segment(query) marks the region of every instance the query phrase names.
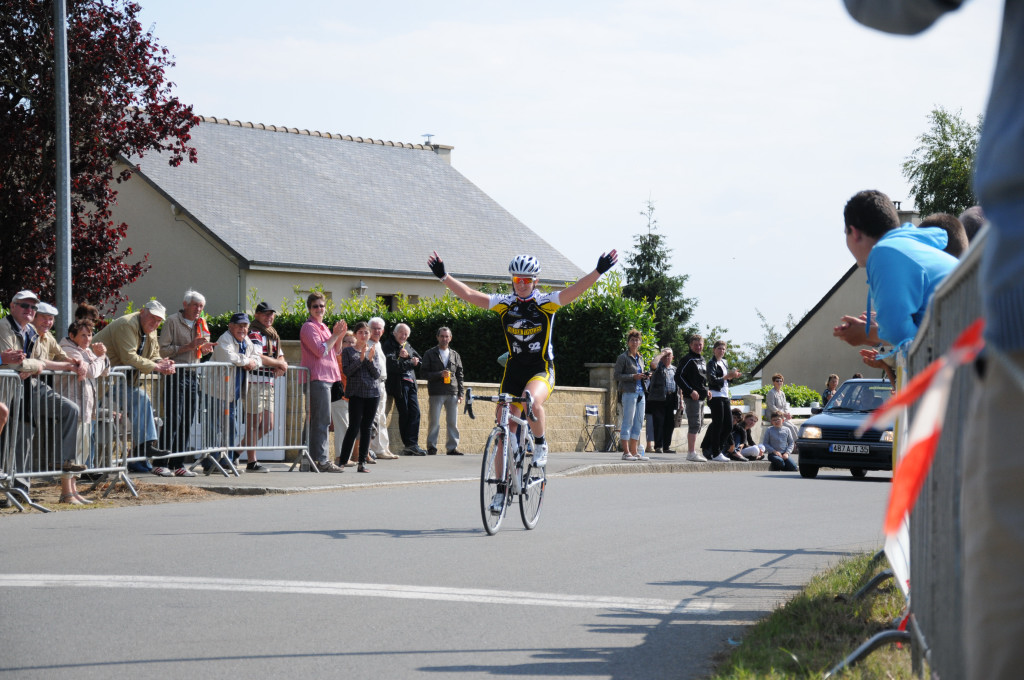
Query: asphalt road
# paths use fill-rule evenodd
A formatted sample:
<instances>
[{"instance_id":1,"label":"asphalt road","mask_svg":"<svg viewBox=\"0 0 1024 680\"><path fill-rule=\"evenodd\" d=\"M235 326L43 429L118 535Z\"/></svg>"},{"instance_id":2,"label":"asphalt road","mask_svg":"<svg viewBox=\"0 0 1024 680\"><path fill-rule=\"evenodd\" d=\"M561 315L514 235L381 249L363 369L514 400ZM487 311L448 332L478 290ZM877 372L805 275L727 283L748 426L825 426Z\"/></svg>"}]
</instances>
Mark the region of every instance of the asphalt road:
<instances>
[{"instance_id":1,"label":"asphalt road","mask_svg":"<svg viewBox=\"0 0 1024 680\"><path fill-rule=\"evenodd\" d=\"M482 532L475 483L461 482L226 499L212 502L31 515L2 523L0 538L0 678L139 678L258 678L338 676L348 678L694 678L708 672L714 654L742 640L743 628L795 593L812 575L851 552L876 550L882 543L881 520L890 485L877 476L858 481L840 473L815 480L751 470L733 473L645 474L552 478L538 529L525 532L515 512L494 538Z\"/></svg>"}]
</instances>

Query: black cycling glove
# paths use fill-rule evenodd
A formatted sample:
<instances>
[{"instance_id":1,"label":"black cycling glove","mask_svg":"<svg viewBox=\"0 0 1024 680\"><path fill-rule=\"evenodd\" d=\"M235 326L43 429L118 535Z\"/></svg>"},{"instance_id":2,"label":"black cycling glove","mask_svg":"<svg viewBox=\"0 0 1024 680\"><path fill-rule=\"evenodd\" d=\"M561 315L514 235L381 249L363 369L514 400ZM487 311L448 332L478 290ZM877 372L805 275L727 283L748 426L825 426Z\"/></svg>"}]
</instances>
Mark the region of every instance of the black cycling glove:
<instances>
[{"instance_id":1,"label":"black cycling glove","mask_svg":"<svg viewBox=\"0 0 1024 680\"><path fill-rule=\"evenodd\" d=\"M617 258L609 254L603 254L599 258L596 270L602 275L616 265Z\"/></svg>"},{"instance_id":2,"label":"black cycling glove","mask_svg":"<svg viewBox=\"0 0 1024 680\"><path fill-rule=\"evenodd\" d=\"M444 279L446 275L445 267L443 262L439 257L428 261L428 265L433 274L440 279Z\"/></svg>"}]
</instances>

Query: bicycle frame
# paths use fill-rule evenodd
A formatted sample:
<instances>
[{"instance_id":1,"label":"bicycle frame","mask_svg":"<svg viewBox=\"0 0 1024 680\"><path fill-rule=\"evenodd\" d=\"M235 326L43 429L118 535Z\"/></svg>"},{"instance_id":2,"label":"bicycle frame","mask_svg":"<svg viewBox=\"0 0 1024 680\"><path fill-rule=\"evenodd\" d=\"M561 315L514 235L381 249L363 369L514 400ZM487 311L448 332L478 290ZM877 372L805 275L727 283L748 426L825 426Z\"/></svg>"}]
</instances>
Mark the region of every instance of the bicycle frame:
<instances>
[{"instance_id":1,"label":"bicycle frame","mask_svg":"<svg viewBox=\"0 0 1024 680\"><path fill-rule=\"evenodd\" d=\"M529 420L536 420L532 410L532 394L519 397L504 393L493 396L475 396L467 389L465 413L475 419L472 408L473 401L478 400L490 401L498 404L496 424L485 445L481 476L481 510L485 528L490 535L496 533L513 496L519 496L521 518L525 527L530 530L535 527L539 516L546 479L545 469L524 464L526 453L532 450L533 437L529 427ZM523 404L524 418L511 414L511 404ZM514 447L510 444L512 433L510 423L518 425Z\"/></svg>"}]
</instances>

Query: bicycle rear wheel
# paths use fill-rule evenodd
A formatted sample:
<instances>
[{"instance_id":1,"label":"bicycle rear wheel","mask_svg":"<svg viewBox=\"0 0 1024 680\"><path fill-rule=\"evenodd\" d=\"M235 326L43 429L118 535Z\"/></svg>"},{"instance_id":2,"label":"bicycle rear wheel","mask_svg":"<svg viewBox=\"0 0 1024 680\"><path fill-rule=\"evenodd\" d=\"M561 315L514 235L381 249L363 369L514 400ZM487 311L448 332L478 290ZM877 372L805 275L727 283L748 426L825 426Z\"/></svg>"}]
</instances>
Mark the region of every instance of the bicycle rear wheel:
<instances>
[{"instance_id":1,"label":"bicycle rear wheel","mask_svg":"<svg viewBox=\"0 0 1024 680\"><path fill-rule=\"evenodd\" d=\"M480 505L484 527L489 536L497 533L506 512L511 494L507 493L510 467L507 460L499 469L498 460L502 445L502 431L496 427L490 435L485 446L482 464L480 492ZM500 511L492 510L492 503L498 493L503 493L503 499L500 505Z\"/></svg>"},{"instance_id":2,"label":"bicycle rear wheel","mask_svg":"<svg viewBox=\"0 0 1024 680\"><path fill-rule=\"evenodd\" d=\"M539 519L543 497L546 486L546 475L545 468L535 466L531 464L524 469L523 486L519 497L520 513L524 527L529 530L535 527ZM532 435L528 435L527 450L532 451L534 446Z\"/></svg>"}]
</instances>

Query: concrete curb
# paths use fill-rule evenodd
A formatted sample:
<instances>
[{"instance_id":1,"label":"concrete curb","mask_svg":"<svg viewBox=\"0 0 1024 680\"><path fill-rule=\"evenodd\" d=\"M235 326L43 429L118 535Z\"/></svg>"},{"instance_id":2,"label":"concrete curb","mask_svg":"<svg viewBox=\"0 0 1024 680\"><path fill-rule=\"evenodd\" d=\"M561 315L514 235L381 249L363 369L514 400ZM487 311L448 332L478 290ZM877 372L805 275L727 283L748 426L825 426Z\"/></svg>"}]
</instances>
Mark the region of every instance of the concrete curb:
<instances>
[{"instance_id":1,"label":"concrete curb","mask_svg":"<svg viewBox=\"0 0 1024 680\"><path fill-rule=\"evenodd\" d=\"M657 462L647 463L639 462L628 464L607 463L577 466L549 476L556 477L564 477L598 475L615 474L641 474L654 473L658 474L673 473L710 472L730 472L754 470L769 471L770 466L767 462L761 461L749 463L735 462L724 463L720 462L690 462L683 461L676 463L665 463Z\"/></svg>"},{"instance_id":2,"label":"concrete curb","mask_svg":"<svg viewBox=\"0 0 1024 680\"><path fill-rule=\"evenodd\" d=\"M769 464L764 461L747 463L733 462L709 462L701 463L680 461L676 462L613 462L578 465L556 472L549 472L549 478L609 475L650 474L672 474L702 472L732 472L753 471L768 472ZM467 476L431 479L376 481L310 486L282 487L262 486L202 486L206 490L223 495L240 496L280 495L288 494L413 486L418 485L477 481L479 476Z\"/></svg>"}]
</instances>

